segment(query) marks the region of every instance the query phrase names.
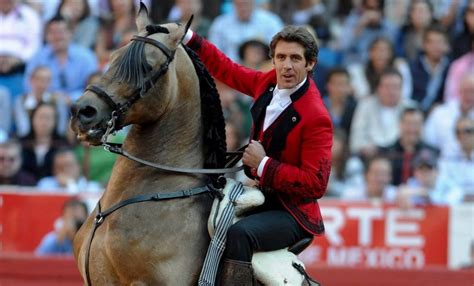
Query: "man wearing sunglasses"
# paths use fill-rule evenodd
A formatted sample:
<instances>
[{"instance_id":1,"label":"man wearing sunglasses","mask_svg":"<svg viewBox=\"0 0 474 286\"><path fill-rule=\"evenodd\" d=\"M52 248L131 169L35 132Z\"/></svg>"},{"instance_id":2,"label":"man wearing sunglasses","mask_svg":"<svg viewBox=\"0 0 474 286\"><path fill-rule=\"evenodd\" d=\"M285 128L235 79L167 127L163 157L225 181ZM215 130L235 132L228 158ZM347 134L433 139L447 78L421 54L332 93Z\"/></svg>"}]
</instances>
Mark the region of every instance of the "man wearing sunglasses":
<instances>
[{"instance_id":1,"label":"man wearing sunglasses","mask_svg":"<svg viewBox=\"0 0 474 286\"><path fill-rule=\"evenodd\" d=\"M8 140L0 144L0 185L12 185L29 186L33 186L37 184L33 176L21 170L22 160L21 150L21 146L18 141L14 140Z\"/></svg>"}]
</instances>

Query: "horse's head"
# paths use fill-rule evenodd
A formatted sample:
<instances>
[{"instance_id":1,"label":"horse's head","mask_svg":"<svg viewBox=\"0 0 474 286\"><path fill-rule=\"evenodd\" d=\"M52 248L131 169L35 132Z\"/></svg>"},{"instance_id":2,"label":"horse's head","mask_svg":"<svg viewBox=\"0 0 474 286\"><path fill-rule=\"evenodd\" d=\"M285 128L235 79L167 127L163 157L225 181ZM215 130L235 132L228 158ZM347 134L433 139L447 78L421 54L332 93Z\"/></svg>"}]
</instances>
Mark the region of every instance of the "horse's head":
<instances>
[{"instance_id":1,"label":"horse's head","mask_svg":"<svg viewBox=\"0 0 474 286\"><path fill-rule=\"evenodd\" d=\"M71 126L78 139L97 146L108 134L129 124L144 124L158 119L165 111L173 99L170 95L176 80L175 72L176 68L174 56L189 25L182 25L173 23L160 26L152 25L148 17L148 11L142 3L136 20L138 35L134 36L132 42L112 53L110 60L110 66L101 78L98 83L87 87L84 93L72 106L71 111L72 115Z\"/></svg>"}]
</instances>

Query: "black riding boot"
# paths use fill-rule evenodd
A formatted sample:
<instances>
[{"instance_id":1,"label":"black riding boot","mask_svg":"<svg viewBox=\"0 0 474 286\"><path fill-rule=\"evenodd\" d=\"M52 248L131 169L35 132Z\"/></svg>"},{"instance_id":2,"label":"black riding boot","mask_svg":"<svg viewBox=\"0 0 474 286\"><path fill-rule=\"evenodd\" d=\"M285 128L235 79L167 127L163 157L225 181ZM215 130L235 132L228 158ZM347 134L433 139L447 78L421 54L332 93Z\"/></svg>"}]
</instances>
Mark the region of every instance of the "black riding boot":
<instances>
[{"instance_id":1,"label":"black riding boot","mask_svg":"<svg viewBox=\"0 0 474 286\"><path fill-rule=\"evenodd\" d=\"M220 284L218 285L225 286L251 286L255 285L254 280L253 271L251 263L247 262L240 261L228 259L224 259L220 275Z\"/></svg>"}]
</instances>

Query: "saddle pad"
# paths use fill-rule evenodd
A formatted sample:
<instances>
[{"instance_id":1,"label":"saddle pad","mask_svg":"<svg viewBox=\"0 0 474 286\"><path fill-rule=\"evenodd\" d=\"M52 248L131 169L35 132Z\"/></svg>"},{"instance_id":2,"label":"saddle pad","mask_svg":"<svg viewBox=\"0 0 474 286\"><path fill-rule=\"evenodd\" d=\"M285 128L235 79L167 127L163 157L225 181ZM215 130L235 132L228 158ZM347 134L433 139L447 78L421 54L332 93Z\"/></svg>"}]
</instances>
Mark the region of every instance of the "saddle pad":
<instances>
[{"instance_id":1,"label":"saddle pad","mask_svg":"<svg viewBox=\"0 0 474 286\"><path fill-rule=\"evenodd\" d=\"M253 208L263 204L265 200L263 193L259 189L251 187L244 187L243 193L235 200L234 204L234 208L235 218L233 218L233 223L239 220L239 216L240 216L249 210ZM225 178L227 179L227 183L223 191L224 196L221 201L217 198L214 200L208 222L208 231L211 237L213 237L217 223L220 221L223 211L229 202L229 198L228 193L234 188L236 184L241 184L241 183L230 178Z\"/></svg>"},{"instance_id":2,"label":"saddle pad","mask_svg":"<svg viewBox=\"0 0 474 286\"><path fill-rule=\"evenodd\" d=\"M274 251L266 252L258 252L253 254L252 262L252 266L254 270L254 275L257 280L265 285L278 286L301 286L303 282L304 278L298 270L292 266L293 262L294 262L300 265L304 268L304 264L298 259L296 255L290 252L286 248Z\"/></svg>"}]
</instances>

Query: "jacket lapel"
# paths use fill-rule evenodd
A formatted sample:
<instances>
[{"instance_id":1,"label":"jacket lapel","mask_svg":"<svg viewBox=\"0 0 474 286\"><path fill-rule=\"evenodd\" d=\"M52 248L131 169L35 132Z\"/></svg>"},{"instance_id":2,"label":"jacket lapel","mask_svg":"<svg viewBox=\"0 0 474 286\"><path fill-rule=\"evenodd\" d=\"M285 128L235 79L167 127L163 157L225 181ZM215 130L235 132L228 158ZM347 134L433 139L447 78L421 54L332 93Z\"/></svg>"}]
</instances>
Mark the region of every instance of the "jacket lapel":
<instances>
[{"instance_id":1,"label":"jacket lapel","mask_svg":"<svg viewBox=\"0 0 474 286\"><path fill-rule=\"evenodd\" d=\"M296 91L290 95L292 102L280 115L271 125L270 127L266 129L263 135L263 140L266 146L266 151L268 156L275 158L280 158L281 152L285 149L286 139L291 131L301 120L301 116L294 107L294 102L300 98L305 94L309 87L309 79L307 79L305 83ZM258 124L261 126L263 124Z\"/></svg>"},{"instance_id":2,"label":"jacket lapel","mask_svg":"<svg viewBox=\"0 0 474 286\"><path fill-rule=\"evenodd\" d=\"M270 86L266 91L266 92L259 97L254 103L250 110L251 112L253 123L253 129L251 133L251 137L250 138L256 139L255 136L259 136L258 135L260 131L260 128L262 128L262 121L264 118L267 106L268 106L271 101L273 94L274 86Z\"/></svg>"}]
</instances>

